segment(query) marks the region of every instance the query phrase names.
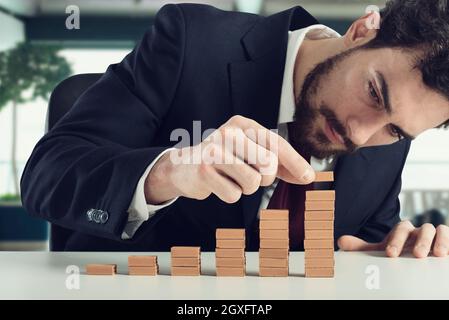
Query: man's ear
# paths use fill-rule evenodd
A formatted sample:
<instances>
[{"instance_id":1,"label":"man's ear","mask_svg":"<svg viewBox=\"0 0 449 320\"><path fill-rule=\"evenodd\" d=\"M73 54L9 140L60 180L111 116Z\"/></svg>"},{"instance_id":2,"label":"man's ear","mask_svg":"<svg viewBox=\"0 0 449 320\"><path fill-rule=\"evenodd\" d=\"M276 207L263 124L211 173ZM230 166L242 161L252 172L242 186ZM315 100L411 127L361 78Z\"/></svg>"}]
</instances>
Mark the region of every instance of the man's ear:
<instances>
[{"instance_id":1,"label":"man's ear","mask_svg":"<svg viewBox=\"0 0 449 320\"><path fill-rule=\"evenodd\" d=\"M356 20L350 27L344 36L344 43L348 50L349 49L366 44L367 43L376 37L380 24L380 16L378 12L374 11Z\"/></svg>"}]
</instances>

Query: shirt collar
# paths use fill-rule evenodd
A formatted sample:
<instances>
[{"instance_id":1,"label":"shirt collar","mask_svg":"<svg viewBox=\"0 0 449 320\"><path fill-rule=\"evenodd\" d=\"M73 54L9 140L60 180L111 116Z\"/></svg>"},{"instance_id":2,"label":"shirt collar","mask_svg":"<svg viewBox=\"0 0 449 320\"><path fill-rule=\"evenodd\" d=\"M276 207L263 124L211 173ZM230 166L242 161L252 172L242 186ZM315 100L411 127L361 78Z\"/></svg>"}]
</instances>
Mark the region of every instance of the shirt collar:
<instances>
[{"instance_id":1,"label":"shirt collar","mask_svg":"<svg viewBox=\"0 0 449 320\"><path fill-rule=\"evenodd\" d=\"M312 39L334 38L341 37L339 33L328 27L320 24L316 25L312 25L308 27L289 32L286 58L283 81L281 93L281 97L278 121L278 125L294 121L293 120L295 109L295 102L293 78L295 62L299 49L305 38Z\"/></svg>"}]
</instances>

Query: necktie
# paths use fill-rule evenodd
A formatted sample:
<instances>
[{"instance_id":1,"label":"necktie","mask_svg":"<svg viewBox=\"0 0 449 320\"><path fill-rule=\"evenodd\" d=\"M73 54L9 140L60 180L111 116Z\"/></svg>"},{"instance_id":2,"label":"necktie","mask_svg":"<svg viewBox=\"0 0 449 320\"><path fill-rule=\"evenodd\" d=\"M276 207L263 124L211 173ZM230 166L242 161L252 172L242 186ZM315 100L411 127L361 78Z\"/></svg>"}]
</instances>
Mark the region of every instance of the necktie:
<instances>
[{"instance_id":1,"label":"necktie","mask_svg":"<svg viewBox=\"0 0 449 320\"><path fill-rule=\"evenodd\" d=\"M303 250L304 230L305 194L307 190L313 189L313 184L305 185L301 185L291 184L280 179L269 202L267 209L289 209L289 227L290 249L293 250ZM309 162L310 162L310 155L301 153L300 150L296 150ZM289 137L292 137L292 129L289 124Z\"/></svg>"}]
</instances>

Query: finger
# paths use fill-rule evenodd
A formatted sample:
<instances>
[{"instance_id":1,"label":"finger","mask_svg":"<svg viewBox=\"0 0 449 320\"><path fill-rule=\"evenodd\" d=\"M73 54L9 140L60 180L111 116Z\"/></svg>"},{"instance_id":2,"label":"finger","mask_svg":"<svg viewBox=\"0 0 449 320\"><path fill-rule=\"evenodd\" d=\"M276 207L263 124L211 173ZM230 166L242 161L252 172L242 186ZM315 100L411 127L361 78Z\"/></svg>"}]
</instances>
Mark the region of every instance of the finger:
<instances>
[{"instance_id":1,"label":"finger","mask_svg":"<svg viewBox=\"0 0 449 320\"><path fill-rule=\"evenodd\" d=\"M292 184L298 184L298 178L295 176L288 170L284 167L280 165L278 167L277 177L284 181L285 181Z\"/></svg>"},{"instance_id":2,"label":"finger","mask_svg":"<svg viewBox=\"0 0 449 320\"><path fill-rule=\"evenodd\" d=\"M237 184L245 195L250 195L256 192L260 186L262 177L258 171L243 162L239 163L236 159L236 163L232 164L218 164L214 166L221 174L230 178Z\"/></svg>"},{"instance_id":3,"label":"finger","mask_svg":"<svg viewBox=\"0 0 449 320\"><path fill-rule=\"evenodd\" d=\"M415 228L409 221L403 221L398 224L392 231L388 240L386 248L386 252L387 256L392 257L398 257L401 253L407 240Z\"/></svg>"},{"instance_id":4,"label":"finger","mask_svg":"<svg viewBox=\"0 0 449 320\"><path fill-rule=\"evenodd\" d=\"M208 186L210 191L223 201L227 203L234 203L238 201L242 195L242 191L240 187L228 178L224 177L215 170L212 166L203 164L201 168L202 172L203 170L202 176L205 177L204 181L207 187Z\"/></svg>"},{"instance_id":5,"label":"finger","mask_svg":"<svg viewBox=\"0 0 449 320\"><path fill-rule=\"evenodd\" d=\"M341 236L338 240L338 246L341 250L346 251L378 251L383 249L382 243L369 243L357 237L349 235L343 235L345 236Z\"/></svg>"},{"instance_id":6,"label":"finger","mask_svg":"<svg viewBox=\"0 0 449 320\"><path fill-rule=\"evenodd\" d=\"M264 147L256 143L245 134L241 128L229 130L232 132L226 132L226 140L233 139L230 144L227 140L225 145L226 145L228 152L231 146L231 150L234 154L236 156L259 172L262 178L260 185L263 186L267 186L272 184L276 178L277 174L278 162L277 156L272 152Z\"/></svg>"},{"instance_id":7,"label":"finger","mask_svg":"<svg viewBox=\"0 0 449 320\"><path fill-rule=\"evenodd\" d=\"M444 257L448 255L449 253L449 227L445 225L439 225L436 229L436 236L434 245L433 250L433 254L438 257Z\"/></svg>"},{"instance_id":8,"label":"finger","mask_svg":"<svg viewBox=\"0 0 449 320\"><path fill-rule=\"evenodd\" d=\"M278 163L278 157L271 151L253 141L256 140L255 134L248 130L246 134L240 129L230 130L235 132L231 134L234 136L236 141L232 149L235 155L259 171L262 176L261 186L268 186L272 184L277 177L289 183L298 184L298 178L293 175L283 166ZM240 136L241 133L244 136ZM252 138L248 138L249 135Z\"/></svg>"},{"instance_id":9,"label":"finger","mask_svg":"<svg viewBox=\"0 0 449 320\"><path fill-rule=\"evenodd\" d=\"M283 174L280 178L290 179L291 176L295 179L289 182L293 183L302 184L307 184L312 183L315 178L315 172L308 162L283 138L279 137L278 148L277 152L278 156L278 161L280 166L288 172L281 171ZM276 150L271 150L275 153L276 153Z\"/></svg>"},{"instance_id":10,"label":"finger","mask_svg":"<svg viewBox=\"0 0 449 320\"><path fill-rule=\"evenodd\" d=\"M422 258L427 257L431 249L432 244L435 237L436 231L435 227L431 223L426 223L421 226L418 230L417 238L413 250L413 255L418 258Z\"/></svg>"},{"instance_id":11,"label":"finger","mask_svg":"<svg viewBox=\"0 0 449 320\"><path fill-rule=\"evenodd\" d=\"M239 186L243 194L248 195L252 194L257 191L260 186L262 177L260 173L252 167L244 162L240 159L228 151L224 150L224 154L225 163L218 163L213 165L221 174L230 178Z\"/></svg>"},{"instance_id":12,"label":"finger","mask_svg":"<svg viewBox=\"0 0 449 320\"><path fill-rule=\"evenodd\" d=\"M245 118L240 116L236 116L231 119L231 124L242 129L246 134L254 129L256 134L247 134L249 139L256 137L254 142L265 147L277 155L279 164L287 170L290 174L290 176L295 178L293 183L302 184L312 183L315 177L315 173L313 169L307 161L284 139L277 134L265 128L252 119Z\"/></svg>"}]
</instances>

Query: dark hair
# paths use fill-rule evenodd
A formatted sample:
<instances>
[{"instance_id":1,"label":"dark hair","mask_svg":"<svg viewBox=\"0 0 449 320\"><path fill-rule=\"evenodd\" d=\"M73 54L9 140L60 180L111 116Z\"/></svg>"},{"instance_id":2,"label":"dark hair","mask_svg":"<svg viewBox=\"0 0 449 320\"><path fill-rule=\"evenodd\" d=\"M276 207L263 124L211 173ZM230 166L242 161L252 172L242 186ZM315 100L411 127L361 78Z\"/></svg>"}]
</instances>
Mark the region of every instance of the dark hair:
<instances>
[{"instance_id":1,"label":"dark hair","mask_svg":"<svg viewBox=\"0 0 449 320\"><path fill-rule=\"evenodd\" d=\"M416 50L420 53L417 58L415 67L421 71L423 79L425 85L446 97L449 102L449 15L448 0L389 0L386 4L385 8L380 11L381 19L380 28L375 38L366 45L370 48L378 48L393 47ZM449 119L439 127L449 128Z\"/></svg>"}]
</instances>

